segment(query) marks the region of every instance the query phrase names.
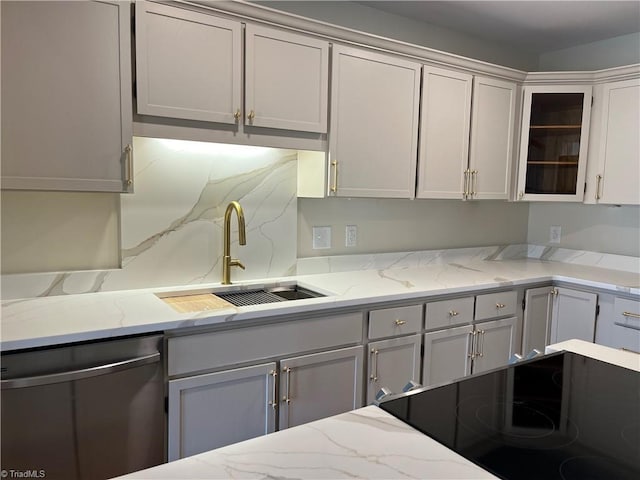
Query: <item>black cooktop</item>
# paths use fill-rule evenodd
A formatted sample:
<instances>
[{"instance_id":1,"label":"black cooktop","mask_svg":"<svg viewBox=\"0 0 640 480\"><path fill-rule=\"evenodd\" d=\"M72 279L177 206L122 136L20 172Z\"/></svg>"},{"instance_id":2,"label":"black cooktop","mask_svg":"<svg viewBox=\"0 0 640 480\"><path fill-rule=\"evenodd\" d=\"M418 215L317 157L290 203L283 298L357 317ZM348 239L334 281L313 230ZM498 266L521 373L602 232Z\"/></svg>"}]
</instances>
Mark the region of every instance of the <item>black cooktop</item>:
<instances>
[{"instance_id":1,"label":"black cooktop","mask_svg":"<svg viewBox=\"0 0 640 480\"><path fill-rule=\"evenodd\" d=\"M454 383L410 393L381 403L380 407L502 479L540 479L585 480L640 479L640 373L576 354L566 352L544 356L483 374L471 376Z\"/></svg>"}]
</instances>

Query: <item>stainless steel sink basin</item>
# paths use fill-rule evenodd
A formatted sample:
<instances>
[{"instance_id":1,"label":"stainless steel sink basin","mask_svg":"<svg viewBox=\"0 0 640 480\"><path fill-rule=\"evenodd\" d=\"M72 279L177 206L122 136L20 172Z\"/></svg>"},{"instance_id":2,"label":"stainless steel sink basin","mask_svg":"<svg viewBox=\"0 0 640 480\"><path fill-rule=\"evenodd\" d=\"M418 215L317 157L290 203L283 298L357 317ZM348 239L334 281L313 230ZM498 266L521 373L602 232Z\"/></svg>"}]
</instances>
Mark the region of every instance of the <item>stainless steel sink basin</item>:
<instances>
[{"instance_id":1,"label":"stainless steel sink basin","mask_svg":"<svg viewBox=\"0 0 640 480\"><path fill-rule=\"evenodd\" d=\"M289 286L267 287L261 289L253 290L245 290L216 293L216 296L223 299L236 306L244 306L304 299L323 297L324 295L304 288L296 285Z\"/></svg>"}]
</instances>

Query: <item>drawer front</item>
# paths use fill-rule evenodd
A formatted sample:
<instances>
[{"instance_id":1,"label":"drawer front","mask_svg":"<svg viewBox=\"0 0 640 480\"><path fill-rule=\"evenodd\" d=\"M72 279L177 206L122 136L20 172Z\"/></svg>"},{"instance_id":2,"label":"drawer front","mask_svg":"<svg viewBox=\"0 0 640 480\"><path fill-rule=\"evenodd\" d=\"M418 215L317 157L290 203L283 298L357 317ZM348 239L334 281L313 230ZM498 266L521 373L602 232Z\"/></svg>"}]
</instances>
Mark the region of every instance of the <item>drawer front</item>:
<instances>
[{"instance_id":1,"label":"drawer front","mask_svg":"<svg viewBox=\"0 0 640 480\"><path fill-rule=\"evenodd\" d=\"M505 316L515 315L517 310L517 291L508 291L489 294L485 294L476 296L476 303L475 320L481 320Z\"/></svg>"},{"instance_id":2,"label":"drawer front","mask_svg":"<svg viewBox=\"0 0 640 480\"><path fill-rule=\"evenodd\" d=\"M621 298L615 298L614 303L614 324L618 326L640 331L640 301L638 300L625 299Z\"/></svg>"},{"instance_id":3,"label":"drawer front","mask_svg":"<svg viewBox=\"0 0 640 480\"><path fill-rule=\"evenodd\" d=\"M426 329L430 329L439 328L462 324L471 323L473 319L474 299L472 296L463 298L427 303L426 307L425 324Z\"/></svg>"},{"instance_id":4,"label":"drawer front","mask_svg":"<svg viewBox=\"0 0 640 480\"><path fill-rule=\"evenodd\" d=\"M371 339L402 335L419 332L422 328L422 305L407 306L376 310L369 312L369 324L368 337Z\"/></svg>"},{"instance_id":5,"label":"drawer front","mask_svg":"<svg viewBox=\"0 0 640 480\"><path fill-rule=\"evenodd\" d=\"M248 362L309 351L362 342L363 313L354 313L256 326L223 331L168 338L168 375L172 376L217 368L222 366Z\"/></svg>"}]
</instances>

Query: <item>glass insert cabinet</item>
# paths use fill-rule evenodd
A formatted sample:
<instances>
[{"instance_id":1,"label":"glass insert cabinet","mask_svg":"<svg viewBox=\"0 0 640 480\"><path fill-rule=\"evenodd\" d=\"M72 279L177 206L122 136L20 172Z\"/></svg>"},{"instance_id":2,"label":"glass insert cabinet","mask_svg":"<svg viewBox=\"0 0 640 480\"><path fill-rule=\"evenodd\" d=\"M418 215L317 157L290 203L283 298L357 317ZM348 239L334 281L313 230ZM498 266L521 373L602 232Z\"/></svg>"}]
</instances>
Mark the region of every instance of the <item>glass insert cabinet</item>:
<instances>
[{"instance_id":1,"label":"glass insert cabinet","mask_svg":"<svg viewBox=\"0 0 640 480\"><path fill-rule=\"evenodd\" d=\"M523 121L521 136L517 196L518 200L563 201L582 201L584 193L591 100L591 86L524 86Z\"/></svg>"}]
</instances>

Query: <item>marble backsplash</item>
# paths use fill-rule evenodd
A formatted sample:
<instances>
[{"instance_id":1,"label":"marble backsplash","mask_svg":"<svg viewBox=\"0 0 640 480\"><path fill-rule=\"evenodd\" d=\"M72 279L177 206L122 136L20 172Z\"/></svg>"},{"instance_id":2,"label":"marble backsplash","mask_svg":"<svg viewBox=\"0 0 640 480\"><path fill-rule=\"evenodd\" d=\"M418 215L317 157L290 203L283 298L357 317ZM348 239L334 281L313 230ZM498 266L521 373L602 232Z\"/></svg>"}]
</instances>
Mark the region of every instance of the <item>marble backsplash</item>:
<instances>
[{"instance_id":1,"label":"marble backsplash","mask_svg":"<svg viewBox=\"0 0 640 480\"><path fill-rule=\"evenodd\" d=\"M237 218L233 215L231 253L245 264L246 270L233 268L232 279L239 280L292 275L296 269L297 215L297 155L294 151L257 147L244 147L135 137L134 141L135 163L135 194L121 196L121 269L111 270L3 275L2 280L2 298L4 299L220 282L223 241L223 216L229 201L238 200L245 210L247 247L239 246L237 239Z\"/></svg>"}]
</instances>

